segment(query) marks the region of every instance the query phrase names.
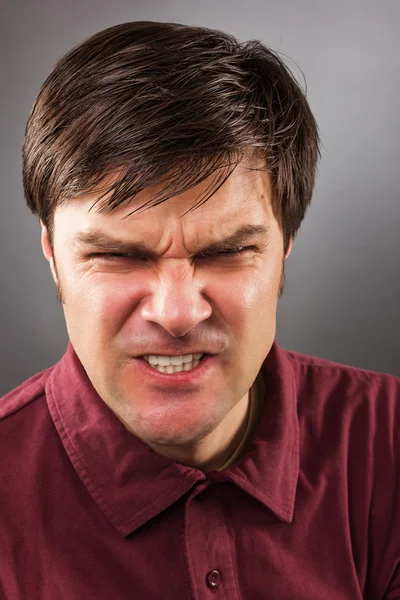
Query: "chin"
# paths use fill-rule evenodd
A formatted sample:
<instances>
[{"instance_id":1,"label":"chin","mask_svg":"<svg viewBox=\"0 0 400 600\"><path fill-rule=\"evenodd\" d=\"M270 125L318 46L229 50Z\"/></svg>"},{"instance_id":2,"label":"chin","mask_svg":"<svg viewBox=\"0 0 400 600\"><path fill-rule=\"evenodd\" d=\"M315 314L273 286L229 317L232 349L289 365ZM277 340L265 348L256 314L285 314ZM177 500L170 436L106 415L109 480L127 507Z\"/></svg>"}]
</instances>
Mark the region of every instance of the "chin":
<instances>
[{"instance_id":1,"label":"chin","mask_svg":"<svg viewBox=\"0 0 400 600\"><path fill-rule=\"evenodd\" d=\"M193 393L183 392L177 395L176 390L167 394L165 392L146 395L147 390L138 390L138 395L132 396L129 392L128 386L124 386L117 395L106 395L110 400L109 405L115 414L129 431L149 445L170 446L183 446L197 443L218 427L232 407L229 401L210 389L207 394L201 392Z\"/></svg>"},{"instance_id":2,"label":"chin","mask_svg":"<svg viewBox=\"0 0 400 600\"><path fill-rule=\"evenodd\" d=\"M150 445L165 446L183 446L192 445L197 443L208 435L218 426L218 422L212 422L208 417L206 420L201 418L193 419L193 415L184 415L184 417L191 416L190 420L181 417L180 419L155 420L148 417L141 420L140 427L132 427L131 430L146 443Z\"/></svg>"}]
</instances>

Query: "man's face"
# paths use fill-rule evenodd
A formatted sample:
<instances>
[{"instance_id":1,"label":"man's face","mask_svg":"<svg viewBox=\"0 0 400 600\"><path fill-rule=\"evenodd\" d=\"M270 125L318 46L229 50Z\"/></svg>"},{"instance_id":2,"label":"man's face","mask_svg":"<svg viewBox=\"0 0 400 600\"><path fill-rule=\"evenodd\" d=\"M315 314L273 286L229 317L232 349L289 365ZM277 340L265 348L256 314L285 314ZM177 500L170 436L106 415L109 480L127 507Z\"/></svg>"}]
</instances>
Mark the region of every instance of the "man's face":
<instances>
[{"instance_id":1,"label":"man's face","mask_svg":"<svg viewBox=\"0 0 400 600\"><path fill-rule=\"evenodd\" d=\"M153 195L156 190L145 190L135 200L111 213L101 215L96 208L89 210L96 198L90 195L69 201L56 209L54 217L54 257L57 268L52 270L61 294L69 338L88 376L99 395L127 427L149 445L182 445L197 442L215 430L246 395L272 345L275 335L277 301L281 284L284 258L282 231L272 208L268 176L264 173L248 170L242 162L224 185L201 207L183 216L209 182L157 206L124 218ZM146 361L143 356L178 356L204 353L197 368L171 373L161 372ZM46 231L43 227L42 242L46 258L52 258Z\"/></svg>"}]
</instances>

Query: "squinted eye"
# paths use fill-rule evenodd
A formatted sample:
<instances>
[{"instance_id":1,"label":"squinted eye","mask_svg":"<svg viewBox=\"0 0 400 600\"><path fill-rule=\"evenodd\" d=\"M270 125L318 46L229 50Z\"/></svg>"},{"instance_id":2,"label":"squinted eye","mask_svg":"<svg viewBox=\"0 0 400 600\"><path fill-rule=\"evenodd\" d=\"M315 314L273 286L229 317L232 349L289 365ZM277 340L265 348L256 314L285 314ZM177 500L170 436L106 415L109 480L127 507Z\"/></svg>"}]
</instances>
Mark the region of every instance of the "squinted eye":
<instances>
[{"instance_id":1,"label":"squinted eye","mask_svg":"<svg viewBox=\"0 0 400 600\"><path fill-rule=\"evenodd\" d=\"M239 254L243 253L249 249L248 247L243 247L241 246L239 247L226 250L220 252L220 254L228 254L232 255Z\"/></svg>"},{"instance_id":2,"label":"squinted eye","mask_svg":"<svg viewBox=\"0 0 400 600\"><path fill-rule=\"evenodd\" d=\"M238 246L238 247L214 249L206 250L195 255L193 260L199 260L238 259L253 252L257 252L257 247L253 246ZM98 252L89 254L88 258L101 262L111 263L115 262L129 262L144 263L157 259L138 253L108 252Z\"/></svg>"},{"instance_id":3,"label":"squinted eye","mask_svg":"<svg viewBox=\"0 0 400 600\"><path fill-rule=\"evenodd\" d=\"M89 256L89 258L102 260L109 261L133 260L144 261L148 259L146 257L132 254L124 253L94 253Z\"/></svg>"},{"instance_id":4,"label":"squinted eye","mask_svg":"<svg viewBox=\"0 0 400 600\"><path fill-rule=\"evenodd\" d=\"M256 251L256 246L239 246L239 247L223 249L208 252L206 251L197 255L198 258L203 259L212 258L227 257L225 258L239 257L248 253L252 251Z\"/></svg>"}]
</instances>

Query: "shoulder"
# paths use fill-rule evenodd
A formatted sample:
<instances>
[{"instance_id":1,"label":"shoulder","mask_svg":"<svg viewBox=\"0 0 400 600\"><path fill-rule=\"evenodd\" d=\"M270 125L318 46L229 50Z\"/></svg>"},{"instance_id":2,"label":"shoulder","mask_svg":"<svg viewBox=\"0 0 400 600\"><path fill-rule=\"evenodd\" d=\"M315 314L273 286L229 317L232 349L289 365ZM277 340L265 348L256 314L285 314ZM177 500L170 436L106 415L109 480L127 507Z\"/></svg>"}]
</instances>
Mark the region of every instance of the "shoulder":
<instances>
[{"instance_id":1,"label":"shoulder","mask_svg":"<svg viewBox=\"0 0 400 600\"><path fill-rule=\"evenodd\" d=\"M0 398L0 425L13 415L17 414L22 410L34 402L45 394L45 385L54 367L54 365L34 375L12 390Z\"/></svg>"},{"instance_id":2,"label":"shoulder","mask_svg":"<svg viewBox=\"0 0 400 600\"><path fill-rule=\"evenodd\" d=\"M49 413L46 400L46 384L54 367L51 367L32 376L16 388L9 392L0 399L0 454L7 457L7 461L2 460L2 468L5 469L5 462L11 462L27 452L34 441L38 441L37 437L40 431L43 431L43 422L49 423Z\"/></svg>"},{"instance_id":3,"label":"shoulder","mask_svg":"<svg viewBox=\"0 0 400 600\"><path fill-rule=\"evenodd\" d=\"M52 367L33 376L0 399L0 479L1 483L0 504L0 538L6 555L15 544L15 539L22 538L23 533L32 529L32 523L37 522L38 516L45 514L47 510L46 502L51 494L63 458L62 446L48 408L46 394L46 385L53 368ZM5 555L0 552L3 561Z\"/></svg>"},{"instance_id":4,"label":"shoulder","mask_svg":"<svg viewBox=\"0 0 400 600\"><path fill-rule=\"evenodd\" d=\"M384 402L400 403L400 377L385 373L380 373L311 356L288 350L283 350L294 371L296 383L300 392L307 392L308 397L316 396L320 402L323 398L337 399L335 401L355 404L366 400L370 403Z\"/></svg>"},{"instance_id":5,"label":"shoulder","mask_svg":"<svg viewBox=\"0 0 400 600\"><path fill-rule=\"evenodd\" d=\"M390 455L393 465L400 460L400 378L393 375L366 370L290 351L284 351L293 372L299 422L306 438L324 440L324 446L332 448L340 444L343 451L349 452L349 456L357 457L360 451L366 453L368 449L377 459Z\"/></svg>"},{"instance_id":6,"label":"shoulder","mask_svg":"<svg viewBox=\"0 0 400 600\"><path fill-rule=\"evenodd\" d=\"M47 404L46 391L46 385L55 367L51 367L36 374L8 393L0 399L0 478L2 482L0 505L0 523L7 514L9 518L17 513L16 506L23 507L27 511L27 499L33 500L37 491L38 483L48 476L52 466L51 462L57 455L60 441Z\"/></svg>"},{"instance_id":7,"label":"shoulder","mask_svg":"<svg viewBox=\"0 0 400 600\"><path fill-rule=\"evenodd\" d=\"M348 515L348 527L359 564L368 562L369 577L373 597L382 597L400 560L400 378L393 375L366 370L290 351L284 351L285 359L293 372L297 395L297 411L300 429L302 477L309 489L310 482L317 481L328 490L333 516L336 505Z\"/></svg>"}]
</instances>

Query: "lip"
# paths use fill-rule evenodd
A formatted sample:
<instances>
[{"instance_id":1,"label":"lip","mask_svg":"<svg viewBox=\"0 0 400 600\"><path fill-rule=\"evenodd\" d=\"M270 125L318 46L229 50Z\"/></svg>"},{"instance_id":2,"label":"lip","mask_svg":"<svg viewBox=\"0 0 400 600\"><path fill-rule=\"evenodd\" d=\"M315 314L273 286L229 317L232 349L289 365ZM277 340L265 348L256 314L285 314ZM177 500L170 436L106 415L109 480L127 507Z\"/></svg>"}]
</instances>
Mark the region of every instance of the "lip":
<instances>
[{"instance_id":1,"label":"lip","mask_svg":"<svg viewBox=\"0 0 400 600\"><path fill-rule=\"evenodd\" d=\"M144 377L151 379L155 382L162 383L165 385L175 385L192 383L196 383L212 369L217 358L213 355L206 355L201 359L199 364L188 371L184 371L172 373L163 373L152 367L146 360L139 358L132 359Z\"/></svg>"},{"instance_id":2,"label":"lip","mask_svg":"<svg viewBox=\"0 0 400 600\"><path fill-rule=\"evenodd\" d=\"M158 356L182 356L192 354L190 355L197 354L212 354L209 352L207 352L203 349L193 349L195 350L175 351L171 351L165 350L157 352L152 351L150 352L143 352L143 353L139 355L134 357L135 358L141 358L144 356L151 356L149 355Z\"/></svg>"}]
</instances>

